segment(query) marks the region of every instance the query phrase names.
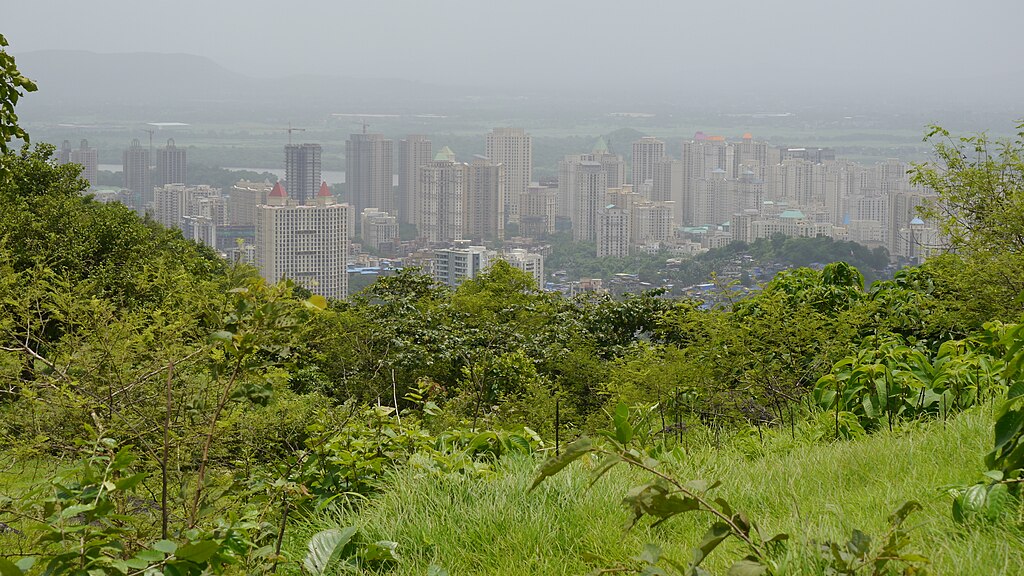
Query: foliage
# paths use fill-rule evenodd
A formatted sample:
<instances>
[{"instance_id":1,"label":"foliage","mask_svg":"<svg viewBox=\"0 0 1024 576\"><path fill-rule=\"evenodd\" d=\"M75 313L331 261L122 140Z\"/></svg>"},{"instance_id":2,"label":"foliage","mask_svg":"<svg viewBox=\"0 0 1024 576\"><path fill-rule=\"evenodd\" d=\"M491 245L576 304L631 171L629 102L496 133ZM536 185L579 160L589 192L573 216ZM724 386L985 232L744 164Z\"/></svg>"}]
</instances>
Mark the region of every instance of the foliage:
<instances>
[{"instance_id":1,"label":"foliage","mask_svg":"<svg viewBox=\"0 0 1024 576\"><path fill-rule=\"evenodd\" d=\"M819 379L815 386L814 397L820 407L835 414L836 438L844 435L840 428L842 413L854 415L862 428L870 431L886 423L891 431L894 419L917 418L928 415L945 417L952 412L966 409L990 398L1004 386L999 356L994 356L990 344L994 336L993 329L970 340L943 342L934 356L919 342L908 342L897 336L865 339L857 353L835 363L830 373Z\"/></svg>"},{"instance_id":2,"label":"foliage","mask_svg":"<svg viewBox=\"0 0 1024 576\"><path fill-rule=\"evenodd\" d=\"M631 446L636 438L636 430L630 421L628 408L620 403L613 415L613 429L603 432L608 447L596 445L588 437L582 437L566 447L564 452L550 458L540 466L531 490L586 454L594 454L603 458L592 473L591 485L620 463L645 471L653 477L652 482L630 489L623 501L633 514L630 527L646 516L655 520L654 526L686 512L704 512L714 517L715 521L708 529L701 543L693 549L693 558L687 566L665 559L672 568L689 575L708 574L700 565L704 559L726 539L732 537L742 542L747 555L734 564L730 572L737 574L768 574L773 566L772 553L789 537L785 534L767 535L742 512L734 512L728 502L721 498L711 499L708 493L721 483L701 481L682 482L656 469L659 462L646 453ZM656 566L660 558L660 551L650 547L640 558L649 565Z\"/></svg>"},{"instance_id":3,"label":"foliage","mask_svg":"<svg viewBox=\"0 0 1024 576\"><path fill-rule=\"evenodd\" d=\"M52 575L104 574L129 575L158 572L183 575L220 574L241 563L249 561L249 552L266 559L268 549L258 550L251 538L258 532L256 524L247 519L231 522L214 528L185 530L172 539L147 540L143 523L154 521L152 508L143 497L141 488L148 475L135 469L136 458L129 447L119 447L115 441L102 435L92 446L87 447L76 471L37 489L16 504L4 503L4 512L13 512L35 525L34 553L22 557L17 564L0 564L4 575L19 576L37 565Z\"/></svg>"},{"instance_id":4,"label":"foliage","mask_svg":"<svg viewBox=\"0 0 1024 576\"><path fill-rule=\"evenodd\" d=\"M916 502L906 502L889 517L889 528L881 539L881 544L876 548L872 548L872 538L859 530L853 530L850 540L842 544L834 542L826 542L821 545L823 557L829 562L825 574L846 575L869 574L876 576L890 573L889 564L899 563L906 566L901 573L907 576L914 575L923 575L927 573L925 566L929 560L919 554L904 551L910 543L909 530L903 526L909 514L921 509L921 505Z\"/></svg>"},{"instance_id":5,"label":"foliage","mask_svg":"<svg viewBox=\"0 0 1024 576\"><path fill-rule=\"evenodd\" d=\"M597 570L593 573L683 574L690 576L709 574L701 565L708 555L729 538L737 539L746 555L733 563L728 573L733 576L777 574L789 535L782 533L772 535L762 529L742 512L735 512L729 502L721 497L712 499L708 493L722 483L697 480L683 483L660 469L663 464L651 450L641 450L632 446L644 430L634 427L627 407L619 404L612 416L613 429L602 432L604 444L596 444L587 437L582 437L566 447L565 451L546 460L538 469L531 491L547 479L563 471L572 463L589 454L600 456L600 461L590 473L592 485L620 463L645 472L653 478L651 482L630 489L622 501L633 514L628 526L633 527L646 516L654 520L653 527L683 513L701 512L711 515L714 520L699 544L693 548L692 558L687 565L664 556L659 546L650 543L631 563L621 563L611 568ZM852 539L843 546L829 541L821 545L821 553L829 574L887 574L890 562L905 565L904 574L925 574L926 557L905 551L911 540L903 524L909 514L922 507L915 502L907 502L889 517L890 526L877 549L872 549L870 537L858 530L854 530Z\"/></svg>"},{"instance_id":6,"label":"foliage","mask_svg":"<svg viewBox=\"0 0 1024 576\"><path fill-rule=\"evenodd\" d=\"M315 576L326 574L329 568L343 567L344 571L356 572L400 560L396 553L397 543L387 541L365 544L358 540L358 530L354 527L345 527L325 530L314 535L308 543L308 552L302 564L306 571Z\"/></svg>"},{"instance_id":7,"label":"foliage","mask_svg":"<svg viewBox=\"0 0 1024 576\"><path fill-rule=\"evenodd\" d=\"M10 141L15 138L21 139L27 144L29 140L28 134L18 124L18 117L15 112L15 107L21 97L27 92L32 92L37 90L35 83L21 74L17 68L15 60L5 49L9 44L4 36L0 34L0 183L9 176L8 158Z\"/></svg>"},{"instance_id":8,"label":"foliage","mask_svg":"<svg viewBox=\"0 0 1024 576\"><path fill-rule=\"evenodd\" d=\"M995 318L1007 321L1017 320L1022 310L1022 294L1024 290L1024 261L1021 257L1021 248L1024 244L1024 124L1019 124L1013 140L997 141L984 134L955 137L939 126L931 126L925 139L934 141L936 161L914 165L911 171L912 182L933 190L938 196L923 208L923 214L938 224L954 256L947 258L946 275L961 289L960 296L969 308L986 315L981 321Z\"/></svg>"}]
</instances>

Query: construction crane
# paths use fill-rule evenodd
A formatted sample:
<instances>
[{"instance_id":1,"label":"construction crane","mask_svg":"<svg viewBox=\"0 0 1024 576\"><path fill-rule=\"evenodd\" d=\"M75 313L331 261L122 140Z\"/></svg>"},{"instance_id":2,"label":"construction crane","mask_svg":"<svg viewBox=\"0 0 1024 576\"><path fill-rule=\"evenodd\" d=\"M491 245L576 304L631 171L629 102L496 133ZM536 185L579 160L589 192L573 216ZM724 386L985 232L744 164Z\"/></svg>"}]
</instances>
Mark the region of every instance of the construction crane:
<instances>
[{"instance_id":1,"label":"construction crane","mask_svg":"<svg viewBox=\"0 0 1024 576\"><path fill-rule=\"evenodd\" d=\"M303 132L307 130L304 128L293 128L290 122L288 128L281 128L277 130L284 130L288 132L288 137L289 141L288 144L291 145L292 143L292 132Z\"/></svg>"},{"instance_id":2,"label":"construction crane","mask_svg":"<svg viewBox=\"0 0 1024 576\"><path fill-rule=\"evenodd\" d=\"M367 130L370 125L364 120L360 122L353 123L356 125L361 126L362 130L362 134L367 134Z\"/></svg>"}]
</instances>

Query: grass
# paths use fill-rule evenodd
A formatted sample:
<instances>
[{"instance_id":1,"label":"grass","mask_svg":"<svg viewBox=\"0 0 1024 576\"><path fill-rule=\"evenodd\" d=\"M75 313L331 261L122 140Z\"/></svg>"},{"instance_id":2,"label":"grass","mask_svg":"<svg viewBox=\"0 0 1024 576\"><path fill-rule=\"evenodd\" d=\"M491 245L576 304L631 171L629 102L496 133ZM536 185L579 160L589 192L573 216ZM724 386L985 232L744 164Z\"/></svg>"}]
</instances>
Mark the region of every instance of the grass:
<instances>
[{"instance_id":1,"label":"grass","mask_svg":"<svg viewBox=\"0 0 1024 576\"><path fill-rule=\"evenodd\" d=\"M853 441L821 444L778 432L760 441L750 437L735 439L720 448L700 447L675 460L668 468L679 479L719 479L724 483L715 492L769 531L790 533L792 539L781 564L785 574L818 574L822 570L812 560L816 540L846 541L854 527L877 536L885 532L888 515L909 499L919 501L925 509L912 515L908 524L913 527L910 550L928 556L934 574L1010 574L1024 568L1024 534L1009 525L957 526L950 517L951 500L944 487L975 482L983 470L981 459L991 440L991 408L978 408L945 422L913 424ZM396 540L403 560L391 573L397 575L424 575L431 563L444 567L451 575L528 575L583 574L602 565L586 561L587 555L603 556L610 563L637 555L648 541L660 543L666 555L685 562L709 525L707 514L683 514L654 529L645 521L628 532L622 527L629 517L619 502L629 487L645 481L644 475L618 467L588 491L588 470L596 461L577 463L528 494L538 461L531 458L511 458L500 461L492 477L439 476L412 465L390 477L385 491L357 510L334 511L308 519L292 530L287 547L290 557L302 557L306 540L319 529L356 524L366 540ZM740 555L738 548L722 547L705 562L712 573L721 573Z\"/></svg>"}]
</instances>

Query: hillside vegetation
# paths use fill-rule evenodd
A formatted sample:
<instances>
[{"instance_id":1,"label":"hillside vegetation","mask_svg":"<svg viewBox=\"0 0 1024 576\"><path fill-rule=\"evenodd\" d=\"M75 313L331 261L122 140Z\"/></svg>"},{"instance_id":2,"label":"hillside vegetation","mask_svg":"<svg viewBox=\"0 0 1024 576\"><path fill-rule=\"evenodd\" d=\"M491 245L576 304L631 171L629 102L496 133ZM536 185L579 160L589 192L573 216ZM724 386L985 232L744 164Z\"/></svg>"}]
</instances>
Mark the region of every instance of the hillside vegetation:
<instances>
[{"instance_id":1,"label":"hillside vegetation","mask_svg":"<svg viewBox=\"0 0 1024 576\"><path fill-rule=\"evenodd\" d=\"M530 277L501 262L453 291L412 270L382 280L348 300L330 302L285 280L273 284L119 205L101 204L86 196L76 166L55 166L50 145L2 151L0 187L0 575L387 574L555 574L584 572L662 574L893 574L1013 572L1021 560L1021 473L1024 468L1024 324L1019 324L1024 286L1021 138L996 148L981 136L937 144L939 164L917 167L915 178L939 192L942 203L930 208L953 243L950 254L866 287L861 272L844 262L781 272L755 295L711 310L654 292L613 299L604 295L567 298L539 291Z\"/></svg>"}]
</instances>

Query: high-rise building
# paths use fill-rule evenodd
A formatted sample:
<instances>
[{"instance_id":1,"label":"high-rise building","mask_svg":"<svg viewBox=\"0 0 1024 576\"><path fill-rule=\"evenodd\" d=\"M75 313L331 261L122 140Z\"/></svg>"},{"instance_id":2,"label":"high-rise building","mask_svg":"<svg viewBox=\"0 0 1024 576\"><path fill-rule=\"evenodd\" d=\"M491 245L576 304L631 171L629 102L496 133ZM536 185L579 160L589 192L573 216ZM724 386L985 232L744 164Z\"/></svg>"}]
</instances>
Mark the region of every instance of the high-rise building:
<instances>
[{"instance_id":1,"label":"high-rise building","mask_svg":"<svg viewBox=\"0 0 1024 576\"><path fill-rule=\"evenodd\" d=\"M576 186L575 179L579 168L579 164L583 162L594 162L592 154L575 154L565 156L558 164L558 188L557 217L573 221L576 216Z\"/></svg>"},{"instance_id":2,"label":"high-rise building","mask_svg":"<svg viewBox=\"0 0 1024 576\"><path fill-rule=\"evenodd\" d=\"M154 199L152 207L153 219L167 227L174 227L185 230L184 222L187 217L201 216L210 218L216 225L227 225L226 205L222 200L215 206L202 201L221 197L221 190L206 185L188 186L181 184L168 184L154 189Z\"/></svg>"},{"instance_id":3,"label":"high-rise building","mask_svg":"<svg viewBox=\"0 0 1024 576\"><path fill-rule=\"evenodd\" d=\"M521 211L519 229L520 236L535 238L555 233L555 227L557 196L558 190L537 184L531 184L526 194L524 194L520 202Z\"/></svg>"},{"instance_id":4,"label":"high-rise building","mask_svg":"<svg viewBox=\"0 0 1024 576\"><path fill-rule=\"evenodd\" d=\"M420 236L432 243L450 242L464 238L464 207L466 203L467 185L467 165L455 161L455 155L448 147L444 147L435 157L435 159L419 168L419 189L423 199L423 211L416 223Z\"/></svg>"},{"instance_id":5,"label":"high-rise building","mask_svg":"<svg viewBox=\"0 0 1024 576\"><path fill-rule=\"evenodd\" d=\"M80 164L83 168L81 176L89 182L91 186L96 184L98 179L98 154L96 148L89 147L87 139L82 139L79 148L70 150L68 157L68 162L73 163Z\"/></svg>"},{"instance_id":6,"label":"high-rise building","mask_svg":"<svg viewBox=\"0 0 1024 576\"><path fill-rule=\"evenodd\" d=\"M313 292L328 298L339 299L347 296L348 281L346 265L349 242L349 205L336 203L326 184L322 183L315 200L302 204L288 198L283 186L277 182L267 200L267 204L259 206L256 230L256 260L262 276L273 283L287 277Z\"/></svg>"},{"instance_id":7,"label":"high-rise building","mask_svg":"<svg viewBox=\"0 0 1024 576\"><path fill-rule=\"evenodd\" d=\"M736 176L730 172L734 164L731 160L729 145L722 136L708 136L701 132L697 132L693 140L683 143L681 160L682 166L681 194L677 211L680 215L680 223L684 225L701 225L711 223L715 210L713 206L717 199L708 195L719 183L706 184L701 182L708 179L720 181Z\"/></svg>"},{"instance_id":8,"label":"high-rise building","mask_svg":"<svg viewBox=\"0 0 1024 576\"><path fill-rule=\"evenodd\" d=\"M123 152L123 168L124 188L130 190L132 207L139 213L143 213L152 200L153 189L150 174L150 152L148 148L143 147L138 139L133 139L129 148Z\"/></svg>"},{"instance_id":9,"label":"high-rise building","mask_svg":"<svg viewBox=\"0 0 1024 576\"><path fill-rule=\"evenodd\" d=\"M628 257L631 236L630 217L630 211L610 203L598 211L597 257Z\"/></svg>"},{"instance_id":10,"label":"high-rise building","mask_svg":"<svg viewBox=\"0 0 1024 576\"><path fill-rule=\"evenodd\" d=\"M596 142L592 151L590 160L598 162L604 166L607 176L608 188L618 188L626 184L625 177L625 163L622 156L610 153L606 142L603 137Z\"/></svg>"},{"instance_id":11,"label":"high-rise building","mask_svg":"<svg viewBox=\"0 0 1024 576\"><path fill-rule=\"evenodd\" d=\"M274 186L267 181L261 182L253 182L245 180L241 180L234 185L229 192L228 215L230 225L237 226L254 226L257 218L257 207L267 203L267 199Z\"/></svg>"},{"instance_id":12,"label":"high-rise building","mask_svg":"<svg viewBox=\"0 0 1024 576\"><path fill-rule=\"evenodd\" d=\"M653 245L668 240L672 235L673 223L672 202L642 202L633 206L631 217L631 227L632 243L640 245Z\"/></svg>"},{"instance_id":13,"label":"high-rise building","mask_svg":"<svg viewBox=\"0 0 1024 576\"><path fill-rule=\"evenodd\" d=\"M432 142L423 135L409 135L406 139L400 140L398 147L398 188L396 201L397 207L397 217L400 222L406 224L415 224L417 216L422 210L422 201L418 189L418 168L433 159Z\"/></svg>"},{"instance_id":14,"label":"high-rise building","mask_svg":"<svg viewBox=\"0 0 1024 576\"><path fill-rule=\"evenodd\" d=\"M357 133L351 135L346 144L346 171L345 175L347 188L356 213L360 215L365 208L377 208L390 214L396 214L396 204L393 189L393 141L385 138L382 134Z\"/></svg>"},{"instance_id":15,"label":"high-rise building","mask_svg":"<svg viewBox=\"0 0 1024 576\"><path fill-rule=\"evenodd\" d=\"M305 144L290 144L285 147L286 162L285 175L285 181L290 193L290 198L301 205L314 202L322 182L322 150L320 144L303 143Z\"/></svg>"},{"instance_id":16,"label":"high-rise building","mask_svg":"<svg viewBox=\"0 0 1024 576\"><path fill-rule=\"evenodd\" d=\"M519 204L522 194L526 192L532 179L532 137L521 128L495 128L486 136L486 156L494 162L504 166L505 191L504 206L505 221L518 223L520 213Z\"/></svg>"},{"instance_id":17,"label":"high-rise building","mask_svg":"<svg viewBox=\"0 0 1024 576\"><path fill-rule=\"evenodd\" d=\"M504 175L504 166L484 157L476 156L471 161L468 168L468 187L464 212L465 222L464 236L475 241L499 240L504 238L506 182Z\"/></svg>"},{"instance_id":18,"label":"high-rise building","mask_svg":"<svg viewBox=\"0 0 1024 576\"><path fill-rule=\"evenodd\" d=\"M157 150L157 186L163 186L169 184L187 184L187 148L177 148L173 139L168 139L166 146Z\"/></svg>"},{"instance_id":19,"label":"high-rise building","mask_svg":"<svg viewBox=\"0 0 1024 576\"><path fill-rule=\"evenodd\" d=\"M682 222L683 184L683 162L666 156L656 163L651 190L650 200L654 202L672 202L676 212L673 216L675 222Z\"/></svg>"},{"instance_id":20,"label":"high-rise building","mask_svg":"<svg viewBox=\"0 0 1024 576\"><path fill-rule=\"evenodd\" d=\"M607 174L603 167L600 163L592 161L575 162L575 169L571 178L573 185L573 199L574 212L572 229L574 240L592 242L597 241L598 229L598 212L606 203L606 196L608 192L607 179Z\"/></svg>"},{"instance_id":21,"label":"high-rise building","mask_svg":"<svg viewBox=\"0 0 1024 576\"><path fill-rule=\"evenodd\" d=\"M647 181L654 180L655 164L665 156L665 143L657 138L646 136L632 143L632 184L637 189Z\"/></svg>"},{"instance_id":22,"label":"high-rise building","mask_svg":"<svg viewBox=\"0 0 1024 576\"><path fill-rule=\"evenodd\" d=\"M70 141L65 139L62 142L61 146L57 149L56 154L56 163L61 166L70 162L71 146Z\"/></svg>"}]
</instances>

